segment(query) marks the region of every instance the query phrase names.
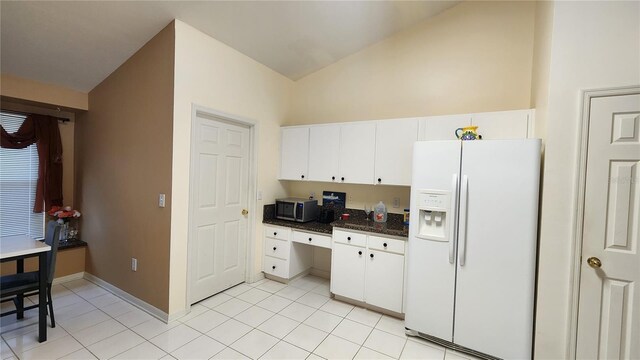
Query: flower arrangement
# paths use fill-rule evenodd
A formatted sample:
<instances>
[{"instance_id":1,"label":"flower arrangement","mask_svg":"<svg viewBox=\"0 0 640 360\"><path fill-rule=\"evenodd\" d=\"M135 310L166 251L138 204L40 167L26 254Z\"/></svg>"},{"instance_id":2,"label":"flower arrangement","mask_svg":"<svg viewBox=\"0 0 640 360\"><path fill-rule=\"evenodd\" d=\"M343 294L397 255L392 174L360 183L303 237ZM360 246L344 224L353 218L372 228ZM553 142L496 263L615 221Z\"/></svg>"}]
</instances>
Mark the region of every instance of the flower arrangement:
<instances>
[{"instance_id":1,"label":"flower arrangement","mask_svg":"<svg viewBox=\"0 0 640 360\"><path fill-rule=\"evenodd\" d=\"M58 206L52 206L52 208L48 211L48 215L52 216L57 218L58 223L63 223L68 221L73 218L79 218L82 214L78 211L73 209L69 206L62 207Z\"/></svg>"}]
</instances>

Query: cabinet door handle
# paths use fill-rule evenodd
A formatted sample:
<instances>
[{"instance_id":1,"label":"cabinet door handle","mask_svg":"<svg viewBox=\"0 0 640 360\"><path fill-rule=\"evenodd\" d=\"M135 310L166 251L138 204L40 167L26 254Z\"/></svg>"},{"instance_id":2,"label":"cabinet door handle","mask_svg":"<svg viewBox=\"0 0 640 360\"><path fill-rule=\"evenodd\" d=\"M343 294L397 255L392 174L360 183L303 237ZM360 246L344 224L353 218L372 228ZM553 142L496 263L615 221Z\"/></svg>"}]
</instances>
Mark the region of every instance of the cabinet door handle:
<instances>
[{"instance_id":1,"label":"cabinet door handle","mask_svg":"<svg viewBox=\"0 0 640 360\"><path fill-rule=\"evenodd\" d=\"M273 264L272 269L275 270L276 268L275 264L274 266Z\"/></svg>"},{"instance_id":2,"label":"cabinet door handle","mask_svg":"<svg viewBox=\"0 0 640 360\"><path fill-rule=\"evenodd\" d=\"M346 179L343 177L341 177L341 181L344 181Z\"/></svg>"},{"instance_id":3,"label":"cabinet door handle","mask_svg":"<svg viewBox=\"0 0 640 360\"><path fill-rule=\"evenodd\" d=\"M381 181L381 178L379 178L377 179L378 183L381 183L382 179Z\"/></svg>"},{"instance_id":4,"label":"cabinet door handle","mask_svg":"<svg viewBox=\"0 0 640 360\"><path fill-rule=\"evenodd\" d=\"M358 251L358 254L361 255L362 255L362 251Z\"/></svg>"},{"instance_id":5,"label":"cabinet door handle","mask_svg":"<svg viewBox=\"0 0 640 360\"><path fill-rule=\"evenodd\" d=\"M335 180L335 176L331 176L333 177L330 179Z\"/></svg>"},{"instance_id":6,"label":"cabinet door handle","mask_svg":"<svg viewBox=\"0 0 640 360\"><path fill-rule=\"evenodd\" d=\"M311 242L312 240L311 236L310 238L307 239Z\"/></svg>"},{"instance_id":7,"label":"cabinet door handle","mask_svg":"<svg viewBox=\"0 0 640 360\"><path fill-rule=\"evenodd\" d=\"M303 175L301 175L301 178L304 179L306 177Z\"/></svg>"},{"instance_id":8,"label":"cabinet door handle","mask_svg":"<svg viewBox=\"0 0 640 360\"><path fill-rule=\"evenodd\" d=\"M275 252L277 248L274 246L273 249Z\"/></svg>"},{"instance_id":9,"label":"cabinet door handle","mask_svg":"<svg viewBox=\"0 0 640 360\"><path fill-rule=\"evenodd\" d=\"M388 246L387 243L383 243L383 247L387 248L386 247Z\"/></svg>"},{"instance_id":10,"label":"cabinet door handle","mask_svg":"<svg viewBox=\"0 0 640 360\"><path fill-rule=\"evenodd\" d=\"M372 258L374 258L374 254L370 254L370 258L374 259Z\"/></svg>"}]
</instances>

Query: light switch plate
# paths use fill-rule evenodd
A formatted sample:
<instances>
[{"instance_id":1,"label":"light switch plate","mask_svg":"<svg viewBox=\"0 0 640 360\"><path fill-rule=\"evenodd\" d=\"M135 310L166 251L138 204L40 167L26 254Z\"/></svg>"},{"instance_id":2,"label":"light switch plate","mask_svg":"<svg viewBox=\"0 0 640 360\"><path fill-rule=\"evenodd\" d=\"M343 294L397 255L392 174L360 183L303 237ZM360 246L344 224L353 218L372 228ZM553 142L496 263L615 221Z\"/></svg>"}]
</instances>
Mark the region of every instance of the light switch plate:
<instances>
[{"instance_id":1,"label":"light switch plate","mask_svg":"<svg viewBox=\"0 0 640 360\"><path fill-rule=\"evenodd\" d=\"M166 199L165 194L159 194L159 198L158 205L160 208L164 208L165 206L165 201Z\"/></svg>"},{"instance_id":2,"label":"light switch plate","mask_svg":"<svg viewBox=\"0 0 640 360\"><path fill-rule=\"evenodd\" d=\"M394 198L393 199L393 207L395 208L399 208L400 204L400 198L396 197Z\"/></svg>"}]
</instances>

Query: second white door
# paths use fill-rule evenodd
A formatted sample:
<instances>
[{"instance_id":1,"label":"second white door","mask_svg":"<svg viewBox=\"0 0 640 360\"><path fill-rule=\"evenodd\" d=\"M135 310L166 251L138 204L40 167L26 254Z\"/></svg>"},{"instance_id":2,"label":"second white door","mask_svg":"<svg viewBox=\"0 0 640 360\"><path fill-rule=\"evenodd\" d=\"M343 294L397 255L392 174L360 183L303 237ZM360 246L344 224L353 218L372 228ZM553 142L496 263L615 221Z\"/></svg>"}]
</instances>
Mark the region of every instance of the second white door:
<instances>
[{"instance_id":1,"label":"second white door","mask_svg":"<svg viewBox=\"0 0 640 360\"><path fill-rule=\"evenodd\" d=\"M587 154L586 183L584 205L583 238L577 345L577 359L640 359L640 353L640 254L638 250L640 239L640 188L638 181L640 162L640 94L633 95L600 97L592 99L590 104L589 135Z\"/></svg>"},{"instance_id":2,"label":"second white door","mask_svg":"<svg viewBox=\"0 0 640 360\"><path fill-rule=\"evenodd\" d=\"M190 304L194 303L244 281L245 273L247 234L247 212L249 164L250 132L248 127L207 116L197 115L194 122L192 154L191 187L191 227L190 231L191 243L191 273Z\"/></svg>"}]
</instances>

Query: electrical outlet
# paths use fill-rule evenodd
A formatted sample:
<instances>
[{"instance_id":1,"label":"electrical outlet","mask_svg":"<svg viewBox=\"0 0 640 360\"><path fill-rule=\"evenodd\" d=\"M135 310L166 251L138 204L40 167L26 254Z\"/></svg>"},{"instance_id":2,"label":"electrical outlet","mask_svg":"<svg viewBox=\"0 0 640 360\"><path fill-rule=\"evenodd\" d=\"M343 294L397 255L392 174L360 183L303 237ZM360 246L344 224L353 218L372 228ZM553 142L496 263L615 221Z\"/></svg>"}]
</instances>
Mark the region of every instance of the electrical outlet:
<instances>
[{"instance_id":1,"label":"electrical outlet","mask_svg":"<svg viewBox=\"0 0 640 360\"><path fill-rule=\"evenodd\" d=\"M159 198L158 205L160 208L164 208L165 206L165 201L166 199L165 194L159 194Z\"/></svg>"},{"instance_id":2,"label":"electrical outlet","mask_svg":"<svg viewBox=\"0 0 640 360\"><path fill-rule=\"evenodd\" d=\"M138 266L137 261L138 263L137 258L132 257L131 260L131 270L133 271L137 271L137 264Z\"/></svg>"},{"instance_id":3,"label":"electrical outlet","mask_svg":"<svg viewBox=\"0 0 640 360\"><path fill-rule=\"evenodd\" d=\"M313 192L310 192L309 200L310 199L315 199L315 192L311 191Z\"/></svg>"},{"instance_id":4,"label":"electrical outlet","mask_svg":"<svg viewBox=\"0 0 640 360\"><path fill-rule=\"evenodd\" d=\"M393 199L393 207L395 208L399 208L400 204L400 198L396 197L394 198Z\"/></svg>"},{"instance_id":5,"label":"electrical outlet","mask_svg":"<svg viewBox=\"0 0 640 360\"><path fill-rule=\"evenodd\" d=\"M262 191L260 190L258 190L257 195L257 200L262 200L263 194L262 196Z\"/></svg>"}]
</instances>

